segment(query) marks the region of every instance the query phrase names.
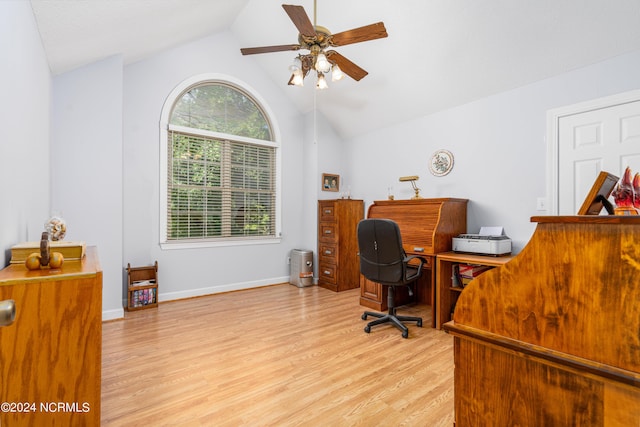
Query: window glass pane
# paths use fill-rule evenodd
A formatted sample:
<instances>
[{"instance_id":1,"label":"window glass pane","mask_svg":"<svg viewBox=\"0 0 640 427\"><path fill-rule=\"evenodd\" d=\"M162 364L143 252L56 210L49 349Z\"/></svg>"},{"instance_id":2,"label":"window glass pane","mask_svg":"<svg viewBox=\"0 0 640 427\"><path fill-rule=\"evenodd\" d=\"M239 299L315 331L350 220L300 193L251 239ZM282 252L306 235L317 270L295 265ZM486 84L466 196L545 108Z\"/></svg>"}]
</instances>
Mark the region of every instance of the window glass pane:
<instances>
[{"instance_id":1,"label":"window glass pane","mask_svg":"<svg viewBox=\"0 0 640 427\"><path fill-rule=\"evenodd\" d=\"M172 161L169 175L168 232L169 239L202 238L220 236L221 232L221 176L222 142L217 140L175 133L170 134L171 138L170 145Z\"/></svg>"},{"instance_id":2,"label":"window glass pane","mask_svg":"<svg viewBox=\"0 0 640 427\"><path fill-rule=\"evenodd\" d=\"M271 214L273 205L273 198L268 194L245 192L233 192L233 199L235 208L234 213L232 231L232 236L251 236L274 235L274 222Z\"/></svg>"},{"instance_id":3,"label":"window glass pane","mask_svg":"<svg viewBox=\"0 0 640 427\"><path fill-rule=\"evenodd\" d=\"M271 140L271 134L269 125L263 113L253 101L242 92L232 87L220 84L207 84L192 88L177 101L173 109L170 121L171 124L253 138L263 140Z\"/></svg>"}]
</instances>

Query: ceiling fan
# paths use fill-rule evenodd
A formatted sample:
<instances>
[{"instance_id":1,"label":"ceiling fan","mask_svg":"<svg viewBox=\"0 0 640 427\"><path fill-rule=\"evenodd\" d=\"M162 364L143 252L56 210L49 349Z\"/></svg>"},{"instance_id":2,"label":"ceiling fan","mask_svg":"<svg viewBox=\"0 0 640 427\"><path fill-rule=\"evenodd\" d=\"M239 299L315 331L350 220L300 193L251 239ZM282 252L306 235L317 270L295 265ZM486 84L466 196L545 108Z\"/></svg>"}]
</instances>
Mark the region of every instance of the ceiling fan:
<instances>
[{"instance_id":1,"label":"ceiling fan","mask_svg":"<svg viewBox=\"0 0 640 427\"><path fill-rule=\"evenodd\" d=\"M302 6L282 4L282 6L299 32L298 44L293 44L246 48L241 49L242 55L248 55L284 51L308 50L310 53L298 54L290 68L292 75L287 84L302 86L304 78L312 70L316 70L318 77L317 87L321 89L327 87L324 75L331 70L333 81L342 78L343 72L358 82L369 73L331 48L356 43L388 37L384 23L380 22L334 34L324 27L315 25L315 12L316 4L314 0L314 22L313 24Z\"/></svg>"}]
</instances>

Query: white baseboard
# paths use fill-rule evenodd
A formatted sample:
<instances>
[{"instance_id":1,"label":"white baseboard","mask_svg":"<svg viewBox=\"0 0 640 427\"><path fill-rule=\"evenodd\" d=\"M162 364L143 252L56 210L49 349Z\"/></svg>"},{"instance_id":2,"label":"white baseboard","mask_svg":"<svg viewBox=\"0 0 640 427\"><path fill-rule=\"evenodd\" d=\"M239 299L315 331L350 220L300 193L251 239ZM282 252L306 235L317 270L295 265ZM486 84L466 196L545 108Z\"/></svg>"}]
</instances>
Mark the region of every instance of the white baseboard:
<instances>
[{"instance_id":1,"label":"white baseboard","mask_svg":"<svg viewBox=\"0 0 640 427\"><path fill-rule=\"evenodd\" d=\"M285 282L288 283L290 277L286 276L286 277L266 279L255 281L245 282L209 287L174 292L164 293L159 290L159 302L171 301L180 299L189 298L226 292L267 286Z\"/></svg>"},{"instance_id":2,"label":"white baseboard","mask_svg":"<svg viewBox=\"0 0 640 427\"><path fill-rule=\"evenodd\" d=\"M121 309L116 309L104 311L102 313L102 321L112 320L124 318L124 308L119 308Z\"/></svg>"},{"instance_id":3,"label":"white baseboard","mask_svg":"<svg viewBox=\"0 0 640 427\"><path fill-rule=\"evenodd\" d=\"M259 280L255 281L244 282L186 290L185 291L169 292L163 293L161 287L158 291L158 301L163 302L202 296L239 290L255 288L289 282L289 275L283 277ZM118 309L114 310L103 311L102 316L103 321L124 318L124 309ZM123 300L123 307L127 304L127 300Z\"/></svg>"}]
</instances>

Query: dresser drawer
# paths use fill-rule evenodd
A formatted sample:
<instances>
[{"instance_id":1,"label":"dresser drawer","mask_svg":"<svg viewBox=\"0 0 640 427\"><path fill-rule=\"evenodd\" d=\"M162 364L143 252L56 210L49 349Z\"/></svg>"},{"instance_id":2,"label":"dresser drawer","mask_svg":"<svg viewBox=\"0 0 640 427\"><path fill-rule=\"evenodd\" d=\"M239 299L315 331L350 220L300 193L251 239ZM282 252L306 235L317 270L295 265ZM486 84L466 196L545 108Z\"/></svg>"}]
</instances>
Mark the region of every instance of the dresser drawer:
<instances>
[{"instance_id":1,"label":"dresser drawer","mask_svg":"<svg viewBox=\"0 0 640 427\"><path fill-rule=\"evenodd\" d=\"M337 242L338 237L337 236L337 225L329 223L321 223L319 227L319 240L327 242Z\"/></svg>"},{"instance_id":2,"label":"dresser drawer","mask_svg":"<svg viewBox=\"0 0 640 427\"><path fill-rule=\"evenodd\" d=\"M332 264L336 264L336 259L338 248L336 243L319 243L319 257L320 263L327 262Z\"/></svg>"},{"instance_id":3,"label":"dresser drawer","mask_svg":"<svg viewBox=\"0 0 640 427\"><path fill-rule=\"evenodd\" d=\"M335 203L331 202L325 203L320 203L319 208L319 221L324 222L335 222L336 218Z\"/></svg>"},{"instance_id":4,"label":"dresser drawer","mask_svg":"<svg viewBox=\"0 0 640 427\"><path fill-rule=\"evenodd\" d=\"M334 284L336 283L336 266L324 263L321 263L319 269L319 281Z\"/></svg>"}]
</instances>

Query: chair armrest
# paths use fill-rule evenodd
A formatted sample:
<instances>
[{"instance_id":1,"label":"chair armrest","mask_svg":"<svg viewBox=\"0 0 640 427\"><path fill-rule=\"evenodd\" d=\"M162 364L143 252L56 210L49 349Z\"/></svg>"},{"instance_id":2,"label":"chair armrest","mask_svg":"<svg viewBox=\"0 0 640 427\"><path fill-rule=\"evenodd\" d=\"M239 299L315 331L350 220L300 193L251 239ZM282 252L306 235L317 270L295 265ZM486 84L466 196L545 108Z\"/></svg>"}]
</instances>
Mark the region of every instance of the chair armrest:
<instances>
[{"instance_id":1,"label":"chair armrest","mask_svg":"<svg viewBox=\"0 0 640 427\"><path fill-rule=\"evenodd\" d=\"M408 256L405 256L404 260L402 261L407 262L408 262L412 260L412 259L416 259L416 258L420 260L420 264L426 263L427 261L424 257L417 255L412 255Z\"/></svg>"},{"instance_id":2,"label":"chair armrest","mask_svg":"<svg viewBox=\"0 0 640 427\"><path fill-rule=\"evenodd\" d=\"M419 260L419 264L417 268L417 276L419 276L423 267L423 265L428 262L427 261L426 259L418 255L412 255L408 256L405 256L404 260L403 261L404 264L408 264L408 262L414 259L418 259Z\"/></svg>"}]
</instances>

